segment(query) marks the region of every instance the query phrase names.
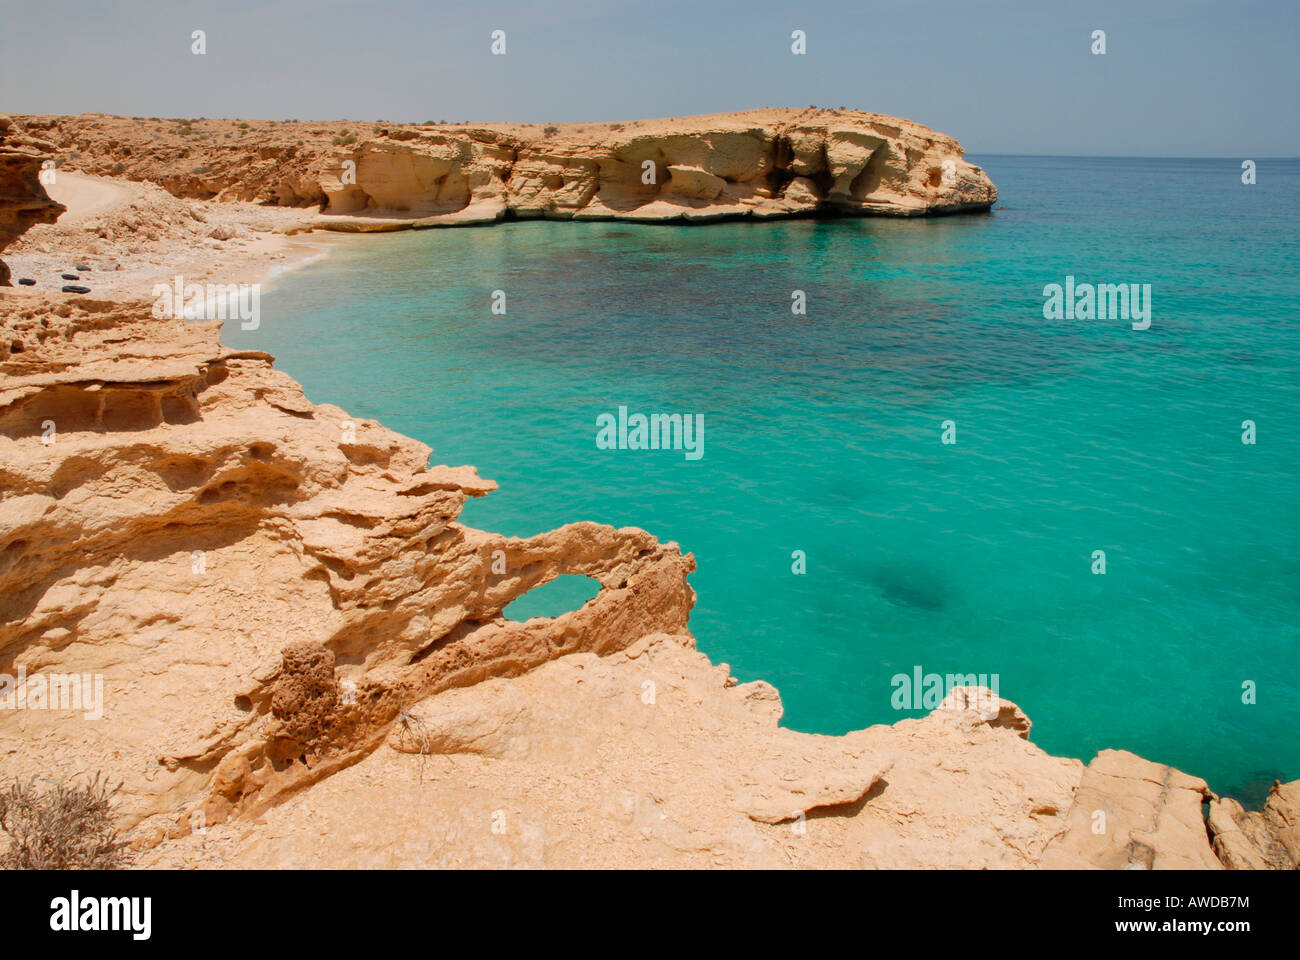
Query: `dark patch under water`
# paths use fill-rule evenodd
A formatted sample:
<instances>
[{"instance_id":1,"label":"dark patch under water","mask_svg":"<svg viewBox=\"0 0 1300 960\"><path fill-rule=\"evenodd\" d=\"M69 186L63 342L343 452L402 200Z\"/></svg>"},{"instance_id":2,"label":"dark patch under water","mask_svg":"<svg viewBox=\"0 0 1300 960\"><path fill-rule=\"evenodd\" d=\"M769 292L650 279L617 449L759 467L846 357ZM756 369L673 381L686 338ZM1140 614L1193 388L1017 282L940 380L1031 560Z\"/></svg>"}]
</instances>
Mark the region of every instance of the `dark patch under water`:
<instances>
[{"instance_id":1,"label":"dark patch under water","mask_svg":"<svg viewBox=\"0 0 1300 960\"><path fill-rule=\"evenodd\" d=\"M766 679L780 688L791 728L833 734L906 715L892 709L890 677L899 672L990 673L1034 721L1034 741L1050 752L1089 759L1099 748L1124 748L1206 778L1214 790L1259 803L1273 777L1300 778L1300 345L1297 336L1300 161L1267 161L1256 186L1241 186L1237 161L979 158L1009 203L988 216L911 220L798 221L645 228L611 223L516 222L478 229L370 236L281 281L263 297L259 330L224 329L228 344L271 352L310 395L433 445L433 463L473 463L501 489L465 506L466 524L526 536L580 519L641 527L697 556L692 630L702 650L742 680ZM1081 281L1152 284L1152 328L1140 333L1124 322L1044 321L1042 288L1070 275ZM595 419L618 409L704 415L704 458L688 462L680 451L597 450ZM1258 444L1240 443L1244 419L1258 422ZM508 292L508 313L490 312L494 289ZM791 314L791 291L806 293L807 314ZM1107 551L1107 574L1092 574L1093 551ZM947 420L956 423L956 445L939 442ZM1246 682L1258 684L1258 703L1242 703Z\"/></svg>"},{"instance_id":2,"label":"dark patch under water","mask_svg":"<svg viewBox=\"0 0 1300 960\"><path fill-rule=\"evenodd\" d=\"M901 569L892 564L876 568L872 581L881 594L892 603L925 611L938 611L943 609L945 601L944 587L933 571L927 572Z\"/></svg>"}]
</instances>

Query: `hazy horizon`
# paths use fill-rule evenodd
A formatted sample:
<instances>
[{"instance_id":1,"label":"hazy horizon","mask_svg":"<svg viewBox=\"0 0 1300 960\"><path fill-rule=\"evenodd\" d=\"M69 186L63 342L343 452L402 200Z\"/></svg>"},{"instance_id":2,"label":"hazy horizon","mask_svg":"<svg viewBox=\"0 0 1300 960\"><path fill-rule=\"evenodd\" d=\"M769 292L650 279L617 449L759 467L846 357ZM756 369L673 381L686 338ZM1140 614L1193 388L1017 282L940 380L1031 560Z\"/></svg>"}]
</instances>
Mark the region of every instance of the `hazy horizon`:
<instances>
[{"instance_id":1,"label":"hazy horizon","mask_svg":"<svg viewBox=\"0 0 1300 960\"><path fill-rule=\"evenodd\" d=\"M1275 0L1097 3L1086 10L1050 9L1032 0L1006 0L976 9L958 0L882 0L868 9L840 0L788 8L772 3L703 6L672 0L612 7L589 0L557 0L543 8L517 1L472 7L380 0L361 7L336 0L120 2L108 7L80 0L7 2L0 41L0 111L24 114L106 113L125 116L326 121L604 122L730 112L767 107L847 107L907 118L954 137L973 155L1188 158L1287 158L1300 156L1300 64L1293 53L1300 35L1300 4ZM506 55L491 53L494 30L505 30ZM794 30L806 32L806 54L791 53ZM1105 30L1106 54L1093 54L1093 30ZM204 55L192 53L194 30L204 30Z\"/></svg>"}]
</instances>

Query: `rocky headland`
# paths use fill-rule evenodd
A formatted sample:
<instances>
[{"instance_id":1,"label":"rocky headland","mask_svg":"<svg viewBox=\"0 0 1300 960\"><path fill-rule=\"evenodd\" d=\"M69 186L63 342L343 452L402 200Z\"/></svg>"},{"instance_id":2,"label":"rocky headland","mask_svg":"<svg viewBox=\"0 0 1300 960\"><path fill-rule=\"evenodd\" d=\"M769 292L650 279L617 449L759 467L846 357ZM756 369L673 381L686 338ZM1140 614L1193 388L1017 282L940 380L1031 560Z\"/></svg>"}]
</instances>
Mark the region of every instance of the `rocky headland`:
<instances>
[{"instance_id":1,"label":"rocky headland","mask_svg":"<svg viewBox=\"0 0 1300 960\"><path fill-rule=\"evenodd\" d=\"M256 273L311 249L298 233L316 227L360 231L539 217L677 220L804 215L906 215L988 209L997 191L953 140L906 121L847 111L761 111L716 117L552 127L151 121L99 116L14 118L0 130L0 248L41 283L0 293L0 675L102 677L99 710L0 709L3 778L69 778L103 772L122 782L117 812L143 866L591 866L1285 868L1300 862L1300 781L1275 786L1263 810L1248 812L1195 777L1122 751L1105 750L1089 763L1049 755L1030 741L1031 722L1012 702L963 686L928 716L830 738L782 729L779 693L765 682L740 684L696 649L690 630L692 556L642 530L579 522L528 539L508 538L459 523L464 503L496 488L469 466L430 465L430 448L327 404L312 404L266 353L223 347L217 323L153 317L147 284L171 271ZM512 599L562 574L588 575L601 585L592 601L559 617L512 621L502 614ZM44 274L77 260L86 266L90 296L54 292ZM53 158L59 179L52 200L38 173Z\"/></svg>"},{"instance_id":2,"label":"rocky headland","mask_svg":"<svg viewBox=\"0 0 1300 960\"><path fill-rule=\"evenodd\" d=\"M331 123L153 119L100 116L20 117L24 144L56 155L61 169L155 183L176 197L319 208L323 214L353 218L313 224L335 229L383 228L382 224L359 225L358 217L395 221L386 227L484 223L507 218L608 219L663 222L837 214L906 216L987 210L997 198L996 189L980 168L967 162L957 141L910 121L861 111L769 110L676 119L562 125Z\"/></svg>"}]
</instances>

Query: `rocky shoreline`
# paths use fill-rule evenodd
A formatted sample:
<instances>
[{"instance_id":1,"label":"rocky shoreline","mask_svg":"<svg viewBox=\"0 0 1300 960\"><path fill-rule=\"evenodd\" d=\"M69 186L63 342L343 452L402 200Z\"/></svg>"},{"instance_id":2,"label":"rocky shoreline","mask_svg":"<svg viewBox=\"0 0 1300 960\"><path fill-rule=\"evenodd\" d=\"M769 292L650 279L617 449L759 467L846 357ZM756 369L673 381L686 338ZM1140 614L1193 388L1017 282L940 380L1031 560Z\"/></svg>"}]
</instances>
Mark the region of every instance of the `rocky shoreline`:
<instances>
[{"instance_id":1,"label":"rocky shoreline","mask_svg":"<svg viewBox=\"0 0 1300 960\"><path fill-rule=\"evenodd\" d=\"M83 776L102 771L123 782L118 813L144 867L587 866L1290 868L1300 861L1300 781L1275 786L1263 811L1248 812L1195 777L1122 751L1104 751L1089 763L1050 756L1030 741L1030 720L1012 703L960 687L932 714L830 738L782 729L780 695L766 682L741 684L697 651L689 632L694 558L643 530L580 522L522 540L459 524L463 504L496 488L469 466L429 466L430 448L328 404L312 404L266 353L222 347L217 323L153 317L148 285L173 271L224 278L305 253L304 227L383 229L539 216L680 220L801 215L906 215L988 209L997 191L950 139L905 121L854 112L757 111L744 115L567 127L353 125L354 143L333 124L188 123L91 117L21 118L0 125L0 246L17 266L49 272L93 246L90 296L5 286L0 304L0 675L103 677L102 714L92 719L69 709L0 709L0 747L6 778ZM570 572L599 581L597 597L561 617L512 622L501 611L526 591ZM122 195L64 224L38 177L46 160ZM646 159L660 175L651 193L639 179Z\"/></svg>"},{"instance_id":2,"label":"rocky shoreline","mask_svg":"<svg viewBox=\"0 0 1300 960\"><path fill-rule=\"evenodd\" d=\"M85 115L77 117L18 116L23 145L55 155L64 170L156 183L180 199L250 202L285 207L319 206L323 215L312 226L349 231L447 226L531 218L688 222L811 215L906 216L988 210L997 199L996 189L980 168L967 162L957 141L910 121L855 110L761 110L688 118L565 125L333 123L152 119Z\"/></svg>"}]
</instances>

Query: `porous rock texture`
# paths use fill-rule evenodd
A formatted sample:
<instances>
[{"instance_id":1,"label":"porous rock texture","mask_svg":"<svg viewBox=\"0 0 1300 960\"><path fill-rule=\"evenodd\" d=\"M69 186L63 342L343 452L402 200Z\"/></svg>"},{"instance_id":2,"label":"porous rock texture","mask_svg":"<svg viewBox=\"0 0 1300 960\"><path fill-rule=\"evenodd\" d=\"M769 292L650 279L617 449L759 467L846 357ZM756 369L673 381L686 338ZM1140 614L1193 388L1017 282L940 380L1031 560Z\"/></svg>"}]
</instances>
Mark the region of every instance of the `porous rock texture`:
<instances>
[{"instance_id":1,"label":"porous rock texture","mask_svg":"<svg viewBox=\"0 0 1300 960\"><path fill-rule=\"evenodd\" d=\"M217 325L154 319L147 303L78 300L75 304L22 300L4 306L0 393L0 672L104 674L104 718L80 721L59 711L18 711L4 715L0 748L13 775L107 768L125 777L125 811L131 820L201 810L207 823L262 808L275 797L355 760L381 742L402 708L436 691L526 671L566 651L614 651L653 631L684 631L694 596L685 581L694 561L642 531L581 522L522 541L484 533L455 522L466 500L495 489L471 468L426 467L430 448L326 405L314 407L264 353L231 351L218 344ZM603 586L591 603L553 621L507 622L499 613L516 596L561 574L587 574Z\"/></svg>"},{"instance_id":2,"label":"porous rock texture","mask_svg":"<svg viewBox=\"0 0 1300 960\"><path fill-rule=\"evenodd\" d=\"M178 197L321 207L325 213L347 215L314 225L343 230L371 230L490 222L501 218L618 219L659 222L823 214L904 216L986 210L996 201L997 190L980 168L965 161L958 141L910 121L856 110L772 109L664 120L553 125L254 122L130 118L99 115L19 117L24 129L48 143L64 169L156 182Z\"/></svg>"},{"instance_id":3,"label":"porous rock texture","mask_svg":"<svg viewBox=\"0 0 1300 960\"><path fill-rule=\"evenodd\" d=\"M1263 811L1248 811L1191 776L1119 751L1104 751L1089 764L1049 755L1030 741L1031 722L1015 705L982 688L958 687L930 715L829 738L782 729L780 695L764 682L740 684L696 649L688 630L693 557L641 530L579 522L523 540L461 525L463 504L495 489L471 467L431 466L428 447L326 404L313 404L265 353L222 347L216 323L155 319L146 300L60 297L20 290L0 294L0 674L103 676L102 717L74 709L0 709L0 756L6 778L72 778L102 772L123 783L117 812L143 866L775 866L820 867L1288 868L1300 861L1300 782L1276 785ZM502 614L512 599L563 574L588 575L601 585L594 599L560 617L513 621ZM715 202L735 180L671 148L677 194ZM271 183L277 155L253 152L229 188ZM830 183L858 181L834 161ZM93 139L77 141L83 157L102 155Z\"/></svg>"}]
</instances>

